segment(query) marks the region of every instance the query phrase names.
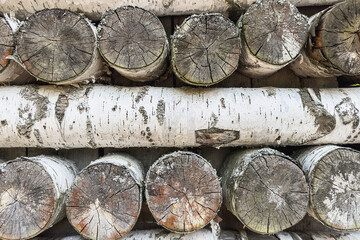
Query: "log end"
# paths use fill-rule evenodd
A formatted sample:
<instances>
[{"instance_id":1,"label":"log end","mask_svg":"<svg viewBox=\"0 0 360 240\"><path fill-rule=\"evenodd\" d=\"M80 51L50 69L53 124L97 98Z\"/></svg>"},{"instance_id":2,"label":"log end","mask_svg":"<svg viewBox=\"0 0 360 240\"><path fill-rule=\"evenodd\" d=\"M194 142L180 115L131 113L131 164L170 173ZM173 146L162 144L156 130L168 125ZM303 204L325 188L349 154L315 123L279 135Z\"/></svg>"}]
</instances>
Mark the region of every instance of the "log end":
<instances>
[{"instance_id":1,"label":"log end","mask_svg":"<svg viewBox=\"0 0 360 240\"><path fill-rule=\"evenodd\" d=\"M0 73L5 69L9 62L9 60L5 57L12 55L14 51L15 47L13 32L10 26L6 20L7 19L1 18L0 19Z\"/></svg>"}]
</instances>

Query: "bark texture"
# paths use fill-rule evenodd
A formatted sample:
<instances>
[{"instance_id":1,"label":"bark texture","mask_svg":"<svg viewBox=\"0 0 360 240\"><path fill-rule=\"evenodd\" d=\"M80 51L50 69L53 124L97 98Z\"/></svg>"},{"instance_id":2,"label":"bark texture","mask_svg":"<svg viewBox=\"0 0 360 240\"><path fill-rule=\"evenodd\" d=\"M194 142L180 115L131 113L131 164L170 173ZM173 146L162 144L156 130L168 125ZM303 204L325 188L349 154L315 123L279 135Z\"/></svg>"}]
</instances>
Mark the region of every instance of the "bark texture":
<instances>
[{"instance_id":1,"label":"bark texture","mask_svg":"<svg viewBox=\"0 0 360 240\"><path fill-rule=\"evenodd\" d=\"M338 230L360 230L360 209L359 205L360 197L360 185L358 182L360 178L360 165L359 160L360 156L360 152L350 148L340 147L332 145L327 146L313 147L302 151L297 154L296 158L300 163L307 176L310 187L310 199L309 214L322 223L331 228Z\"/></svg>"},{"instance_id":2,"label":"bark texture","mask_svg":"<svg viewBox=\"0 0 360 240\"><path fill-rule=\"evenodd\" d=\"M244 15L241 16L237 24L241 31L241 40L242 46L241 51L239 71L248 76L257 78L267 76L279 70L296 59L304 45L308 35L308 29L307 18L299 12L295 6L288 1L280 0L265 0L261 1L257 1L251 5Z\"/></svg>"},{"instance_id":3,"label":"bark texture","mask_svg":"<svg viewBox=\"0 0 360 240\"><path fill-rule=\"evenodd\" d=\"M39 234L61 220L65 217L65 196L66 192L70 187L75 177L77 171L74 165L70 162L58 157L42 156L35 157L22 157L0 165L0 201L0 239L29 239Z\"/></svg>"},{"instance_id":4,"label":"bark texture","mask_svg":"<svg viewBox=\"0 0 360 240\"><path fill-rule=\"evenodd\" d=\"M0 87L0 147L98 148L103 147L123 148L128 147L174 147L207 146L217 147L232 146L286 145L351 144L360 143L359 135L360 131L359 122L360 96L357 88L324 89L224 88L203 89L197 88L119 87L97 85L84 86L80 88L29 85L25 86Z\"/></svg>"},{"instance_id":5,"label":"bark texture","mask_svg":"<svg viewBox=\"0 0 360 240\"><path fill-rule=\"evenodd\" d=\"M306 233L301 232L297 232L296 235L300 237L298 238L293 239L296 240L343 240L360 240L360 233L358 232L350 232L346 233L344 232L304 232Z\"/></svg>"},{"instance_id":6,"label":"bark texture","mask_svg":"<svg viewBox=\"0 0 360 240\"><path fill-rule=\"evenodd\" d=\"M27 71L39 80L56 84L65 84L92 81L103 74L104 68L103 62L97 49L96 30L92 23L78 13L60 9L45 9L35 13L25 20L19 29L17 45L18 54Z\"/></svg>"},{"instance_id":7,"label":"bark texture","mask_svg":"<svg viewBox=\"0 0 360 240\"><path fill-rule=\"evenodd\" d=\"M290 227L297 223L305 216L307 209L309 197L308 198L309 191L304 174L300 168L295 164L291 158L275 150L267 148L241 151L236 151L228 157L223 167L222 174L222 186L224 194L224 199L227 209L233 213L246 227L255 232L263 234L274 234Z\"/></svg>"},{"instance_id":8,"label":"bark texture","mask_svg":"<svg viewBox=\"0 0 360 240\"><path fill-rule=\"evenodd\" d=\"M221 189L220 182L216 174L216 170L212 168L211 164L199 155L189 152L175 152L164 156L157 160L150 168L147 174L145 182L145 194L148 206L156 221L165 228L171 231L183 233L196 231L209 223L216 215L220 208L222 201Z\"/></svg>"},{"instance_id":9,"label":"bark texture","mask_svg":"<svg viewBox=\"0 0 360 240\"><path fill-rule=\"evenodd\" d=\"M112 67L122 75L129 79L137 81L149 81L157 79L164 73L168 66L168 58L169 46L165 30L159 19L152 13L141 8L128 6L106 12L98 28L99 49L101 54L110 65Z\"/></svg>"},{"instance_id":10,"label":"bark texture","mask_svg":"<svg viewBox=\"0 0 360 240\"><path fill-rule=\"evenodd\" d=\"M79 173L74 182L68 194L68 199L66 203L66 212L69 220L73 227L83 236L88 239L119 239L131 230L135 224L139 216L143 198L142 191L144 174L142 167L138 161L129 155L123 154L110 154L93 162Z\"/></svg>"},{"instance_id":11,"label":"bark texture","mask_svg":"<svg viewBox=\"0 0 360 240\"><path fill-rule=\"evenodd\" d=\"M360 16L358 13L360 10L360 4L358 0L346 0L327 9L311 17L309 21L311 25L307 45L303 52L301 57L292 65L292 69L300 76L327 77L345 75L360 75L360 54Z\"/></svg>"},{"instance_id":12,"label":"bark texture","mask_svg":"<svg viewBox=\"0 0 360 240\"><path fill-rule=\"evenodd\" d=\"M171 62L173 71L178 78L187 83L192 85L207 86L215 84L230 76L237 69L240 52L240 42L239 31L233 22L222 15L217 13L213 14L204 13L199 15L193 15L185 20L175 32L172 38L171 55Z\"/></svg>"}]
</instances>

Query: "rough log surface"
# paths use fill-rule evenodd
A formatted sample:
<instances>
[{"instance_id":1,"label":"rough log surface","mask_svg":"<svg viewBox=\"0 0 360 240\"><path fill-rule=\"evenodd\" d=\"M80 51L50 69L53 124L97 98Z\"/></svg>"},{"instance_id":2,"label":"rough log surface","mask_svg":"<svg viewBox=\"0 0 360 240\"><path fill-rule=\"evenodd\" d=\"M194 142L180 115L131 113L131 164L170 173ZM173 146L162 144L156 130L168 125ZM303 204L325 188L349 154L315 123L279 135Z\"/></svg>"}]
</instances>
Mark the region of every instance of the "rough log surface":
<instances>
[{"instance_id":1,"label":"rough log surface","mask_svg":"<svg viewBox=\"0 0 360 240\"><path fill-rule=\"evenodd\" d=\"M257 78L267 76L279 70L296 59L305 43L308 35L308 29L307 18L299 12L295 6L287 1L281 0L269 0L265 1L257 1L252 4L243 16L241 16L237 24L241 31L241 37L242 47L241 51L239 71L248 76Z\"/></svg>"},{"instance_id":2,"label":"rough log surface","mask_svg":"<svg viewBox=\"0 0 360 240\"><path fill-rule=\"evenodd\" d=\"M347 0L322 11L310 18L310 33L307 45L301 57L292 65L292 69L300 76L326 77L344 75L359 75L360 73L360 22L360 4L358 0Z\"/></svg>"},{"instance_id":3,"label":"rough log surface","mask_svg":"<svg viewBox=\"0 0 360 240\"><path fill-rule=\"evenodd\" d=\"M306 233L301 232L297 232L296 235L300 237L293 240L360 240L360 233L358 232L347 232L349 233L341 232L304 232Z\"/></svg>"},{"instance_id":4,"label":"rough log surface","mask_svg":"<svg viewBox=\"0 0 360 240\"><path fill-rule=\"evenodd\" d=\"M185 82L193 85L206 86L215 84L230 76L237 68L240 54L240 42L239 31L233 22L220 14L206 14L193 15L185 20L175 32L172 38L171 53L171 62L173 71L178 78Z\"/></svg>"},{"instance_id":5,"label":"rough log surface","mask_svg":"<svg viewBox=\"0 0 360 240\"><path fill-rule=\"evenodd\" d=\"M197 88L118 87L97 85L85 86L81 88L27 85L27 86L0 87L0 147L98 148L103 147L171 147L204 146L220 147L229 146L284 145L349 144L360 143L359 132L360 134L359 118L360 100L359 89L355 88L326 89L222 88L205 89Z\"/></svg>"},{"instance_id":6,"label":"rough log surface","mask_svg":"<svg viewBox=\"0 0 360 240\"><path fill-rule=\"evenodd\" d=\"M107 62L121 74L129 79L137 81L148 81L157 79L164 73L168 66L168 58L169 46L165 30L159 19L152 13L140 8L127 6L106 12L98 28L99 48L101 54Z\"/></svg>"},{"instance_id":7,"label":"rough log surface","mask_svg":"<svg viewBox=\"0 0 360 240\"><path fill-rule=\"evenodd\" d=\"M129 155L123 154L110 154L93 162L79 173L74 182L68 194L68 199L66 203L66 213L71 224L80 234L88 239L119 239L131 230L135 224L138 218L142 204L142 184L144 176L142 167L138 161Z\"/></svg>"},{"instance_id":8,"label":"rough log surface","mask_svg":"<svg viewBox=\"0 0 360 240\"><path fill-rule=\"evenodd\" d=\"M216 174L216 170L205 159L198 155L190 152L176 152L164 156L157 160L150 168L147 174L145 182L145 194L149 208L156 221L165 228L174 232L192 232L204 227L215 217L220 208L222 201L221 189L220 182Z\"/></svg>"},{"instance_id":9,"label":"rough log surface","mask_svg":"<svg viewBox=\"0 0 360 240\"><path fill-rule=\"evenodd\" d=\"M310 199L309 214L322 223L331 228L338 230L360 230L360 208L359 204L360 198L360 186L359 182L360 176L360 165L359 160L360 156L360 152L349 148L328 145L328 146L313 147L302 151L297 154L296 158L300 163L307 176L310 187Z\"/></svg>"},{"instance_id":10,"label":"rough log surface","mask_svg":"<svg viewBox=\"0 0 360 240\"><path fill-rule=\"evenodd\" d=\"M222 174L222 186L224 194L224 201L226 206L246 227L255 232L263 234L273 234L279 232L292 226L299 222L306 214L309 199L308 195L309 191L304 174L300 168L295 164L291 158L275 150L267 148L241 151L234 152L230 155L223 166Z\"/></svg>"},{"instance_id":11,"label":"rough log surface","mask_svg":"<svg viewBox=\"0 0 360 240\"><path fill-rule=\"evenodd\" d=\"M104 68L102 60L96 46L96 30L92 23L78 13L60 9L46 9L35 13L25 20L19 29L17 45L18 54L23 64L30 73L39 80L52 83L59 84L78 83L76 82L90 81L103 74Z\"/></svg>"},{"instance_id":12,"label":"rough log surface","mask_svg":"<svg viewBox=\"0 0 360 240\"><path fill-rule=\"evenodd\" d=\"M36 157L22 157L17 159L0 165L0 201L0 239L27 239L35 236L39 234L64 218L65 214L65 194L75 177L77 170L73 164L58 157L40 156Z\"/></svg>"}]
</instances>

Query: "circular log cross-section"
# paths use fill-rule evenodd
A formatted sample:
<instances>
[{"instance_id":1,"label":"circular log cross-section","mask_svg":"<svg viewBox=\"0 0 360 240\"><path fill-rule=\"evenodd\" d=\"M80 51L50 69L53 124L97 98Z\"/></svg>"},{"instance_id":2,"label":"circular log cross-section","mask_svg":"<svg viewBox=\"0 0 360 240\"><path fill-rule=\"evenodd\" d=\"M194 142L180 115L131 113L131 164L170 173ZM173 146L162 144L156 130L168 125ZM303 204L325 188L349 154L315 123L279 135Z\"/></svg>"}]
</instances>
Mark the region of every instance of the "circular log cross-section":
<instances>
[{"instance_id":1,"label":"circular log cross-section","mask_svg":"<svg viewBox=\"0 0 360 240\"><path fill-rule=\"evenodd\" d=\"M213 13L207 14L194 15L186 19L173 35L171 51L171 61L173 70L177 77L189 84L203 86L207 86L215 84L223 80L232 74L237 69L240 53L240 40L239 31L235 24L220 14Z\"/></svg>"},{"instance_id":2,"label":"circular log cross-section","mask_svg":"<svg viewBox=\"0 0 360 240\"><path fill-rule=\"evenodd\" d=\"M142 204L142 183L144 174L141 166L133 157L123 154L110 154L93 162L79 173L75 180L73 185L68 193L68 199L66 205L66 213L69 221L74 228L83 236L88 239L105 239L109 240L121 238L133 228L138 218Z\"/></svg>"},{"instance_id":3,"label":"circular log cross-section","mask_svg":"<svg viewBox=\"0 0 360 240\"><path fill-rule=\"evenodd\" d=\"M61 159L57 157L39 156L37 157L23 157L0 165L0 239L29 239L39 234L61 220L65 215L65 192L69 189L76 174L76 169L72 163Z\"/></svg>"},{"instance_id":4,"label":"circular log cross-section","mask_svg":"<svg viewBox=\"0 0 360 240\"><path fill-rule=\"evenodd\" d=\"M129 6L106 12L98 28L99 48L101 54L110 65L122 75L132 80L139 81L148 81L157 79L164 73L168 65L168 57L169 46L165 30L159 19L152 13L141 8Z\"/></svg>"},{"instance_id":5,"label":"circular log cross-section","mask_svg":"<svg viewBox=\"0 0 360 240\"><path fill-rule=\"evenodd\" d=\"M306 149L298 153L297 160L301 163L302 167L306 174L310 187L310 199L309 214L328 227L338 230L360 230L360 182L360 152L349 148L328 145L326 146L314 147Z\"/></svg>"},{"instance_id":6,"label":"circular log cross-section","mask_svg":"<svg viewBox=\"0 0 360 240\"><path fill-rule=\"evenodd\" d=\"M301 169L293 162L291 158L273 149L266 148L257 150L238 151L229 156L222 169L222 186L224 194L225 205L246 227L255 232L263 234L274 234L290 227L297 223L306 215L308 203L308 186L306 182L305 176Z\"/></svg>"},{"instance_id":7,"label":"circular log cross-section","mask_svg":"<svg viewBox=\"0 0 360 240\"><path fill-rule=\"evenodd\" d=\"M360 13L360 5L358 0L348 0L337 4L311 17L310 37L305 51L302 57L292 65L292 69L300 76L321 77L327 77L345 75L350 75L354 76L360 74Z\"/></svg>"},{"instance_id":8,"label":"circular log cross-section","mask_svg":"<svg viewBox=\"0 0 360 240\"><path fill-rule=\"evenodd\" d=\"M237 24L241 30L242 46L239 71L250 77L263 77L271 74L279 70L291 62L296 59L305 43L308 35L308 26L306 17L301 14L293 4L283 0L265 0L261 1L257 1L251 5L244 15L240 18Z\"/></svg>"},{"instance_id":9,"label":"circular log cross-section","mask_svg":"<svg viewBox=\"0 0 360 240\"><path fill-rule=\"evenodd\" d=\"M21 26L19 30L17 47L20 58L27 70L35 77L39 80L56 84L69 83L84 81L101 74L103 65L101 58L96 46L96 41L95 28L89 21L79 14L71 11L59 9L45 9L30 16Z\"/></svg>"},{"instance_id":10,"label":"circular log cross-section","mask_svg":"<svg viewBox=\"0 0 360 240\"><path fill-rule=\"evenodd\" d=\"M0 73L5 69L9 62L9 60L5 58L13 53L14 51L14 43L13 32L10 26L4 18L0 18Z\"/></svg>"},{"instance_id":11,"label":"circular log cross-section","mask_svg":"<svg viewBox=\"0 0 360 240\"><path fill-rule=\"evenodd\" d=\"M145 180L146 198L149 208L156 221L165 228L171 231L184 233L195 231L203 227L211 221L216 215L221 205L222 199L220 182L216 174L216 171L205 159L198 155L190 152L177 152L163 156L159 159L150 167Z\"/></svg>"}]
</instances>

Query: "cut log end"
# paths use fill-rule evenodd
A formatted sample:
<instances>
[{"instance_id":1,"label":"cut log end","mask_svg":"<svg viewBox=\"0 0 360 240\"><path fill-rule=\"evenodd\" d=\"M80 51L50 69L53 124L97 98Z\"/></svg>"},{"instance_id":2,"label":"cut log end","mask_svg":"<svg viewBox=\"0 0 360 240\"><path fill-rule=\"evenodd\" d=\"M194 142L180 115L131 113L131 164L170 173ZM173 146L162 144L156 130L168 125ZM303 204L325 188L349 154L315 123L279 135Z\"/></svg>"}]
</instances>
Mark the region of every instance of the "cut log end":
<instances>
[{"instance_id":1,"label":"cut log end","mask_svg":"<svg viewBox=\"0 0 360 240\"><path fill-rule=\"evenodd\" d=\"M307 38L307 32L308 26L306 17L301 14L294 5L286 1L280 0L269 0L265 1L258 1L251 5L244 15L241 20L241 26L245 43L253 56L267 63L275 65L283 65L292 61L297 57Z\"/></svg>"},{"instance_id":2,"label":"cut log end","mask_svg":"<svg viewBox=\"0 0 360 240\"><path fill-rule=\"evenodd\" d=\"M74 80L88 70L92 64L96 60L96 41L95 32L90 22L79 14L67 10L57 9L46 9L37 12L26 20L19 30L18 43L18 53L27 70L35 77L40 80L48 82L57 83Z\"/></svg>"},{"instance_id":3,"label":"cut log end","mask_svg":"<svg viewBox=\"0 0 360 240\"><path fill-rule=\"evenodd\" d=\"M66 205L66 212L71 225L83 236L90 239L118 239L123 236L131 230L137 221L140 212L142 201L142 188L134 177L134 173L128 167L135 163L128 161L129 165L120 165L116 163L99 159L97 163L90 165L80 172L68 194L68 199ZM115 154L112 161L121 161Z\"/></svg>"},{"instance_id":4,"label":"cut log end","mask_svg":"<svg viewBox=\"0 0 360 240\"><path fill-rule=\"evenodd\" d=\"M187 83L194 85L206 86L214 84L221 81L231 75L237 69L240 53L240 42L239 31L235 24L220 14L203 14L199 15L194 15L186 19L174 34L172 44L172 64L173 70L178 78Z\"/></svg>"},{"instance_id":5,"label":"cut log end","mask_svg":"<svg viewBox=\"0 0 360 240\"><path fill-rule=\"evenodd\" d=\"M149 208L157 222L167 229L176 232L191 232L200 229L209 223L216 215L221 205L222 199L220 183L215 171L207 161L198 155L187 152L177 152L171 154L165 155L152 165L147 174L146 181L146 197Z\"/></svg>"},{"instance_id":6,"label":"cut log end","mask_svg":"<svg viewBox=\"0 0 360 240\"><path fill-rule=\"evenodd\" d=\"M149 81L159 78L165 71L167 67L168 42L165 30L161 22L153 13L137 7L126 6L110 11L106 12L99 26L99 46L100 52L106 61L121 74L130 79L138 81Z\"/></svg>"},{"instance_id":7,"label":"cut log end","mask_svg":"<svg viewBox=\"0 0 360 240\"><path fill-rule=\"evenodd\" d=\"M286 156L274 150L268 149L262 149L260 150L253 150L236 152L230 156L222 174L224 179L223 188L226 206L245 226L255 232L263 234L272 234L281 231L294 225L300 221L305 215L307 210L308 196L308 187L303 173L299 167L295 164Z\"/></svg>"},{"instance_id":8,"label":"cut log end","mask_svg":"<svg viewBox=\"0 0 360 240\"><path fill-rule=\"evenodd\" d=\"M13 31L7 22L4 18L0 18L0 73L5 69L8 64L9 60L5 58L12 54L13 54L15 46L14 45Z\"/></svg>"}]
</instances>

